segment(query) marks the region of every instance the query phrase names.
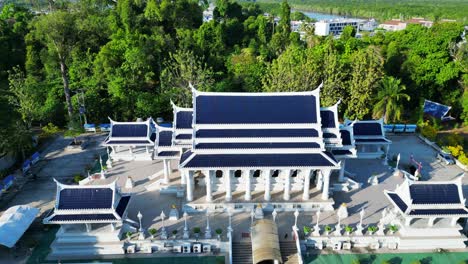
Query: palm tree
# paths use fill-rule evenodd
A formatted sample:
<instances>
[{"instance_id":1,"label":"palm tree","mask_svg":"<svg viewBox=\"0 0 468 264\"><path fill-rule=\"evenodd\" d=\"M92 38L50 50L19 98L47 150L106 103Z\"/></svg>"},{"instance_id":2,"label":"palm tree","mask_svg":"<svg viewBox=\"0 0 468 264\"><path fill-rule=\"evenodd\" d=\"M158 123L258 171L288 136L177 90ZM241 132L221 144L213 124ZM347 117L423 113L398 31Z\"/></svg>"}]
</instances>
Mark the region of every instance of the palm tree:
<instances>
[{"instance_id":1,"label":"palm tree","mask_svg":"<svg viewBox=\"0 0 468 264\"><path fill-rule=\"evenodd\" d=\"M401 84L401 80L390 76L386 76L380 83L380 88L377 94L377 102L374 106L373 111L373 118L379 118L383 116L385 123L390 120L391 121L395 121L400 119L403 110L402 99L410 100L410 96L402 92L407 88Z\"/></svg>"}]
</instances>

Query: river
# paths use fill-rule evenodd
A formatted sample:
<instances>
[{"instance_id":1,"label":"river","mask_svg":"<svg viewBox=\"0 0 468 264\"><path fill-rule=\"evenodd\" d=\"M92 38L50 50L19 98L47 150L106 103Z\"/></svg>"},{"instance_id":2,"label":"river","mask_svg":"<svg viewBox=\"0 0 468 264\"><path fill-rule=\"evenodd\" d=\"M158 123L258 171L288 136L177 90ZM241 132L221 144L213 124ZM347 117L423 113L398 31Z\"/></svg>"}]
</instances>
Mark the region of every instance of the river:
<instances>
[{"instance_id":1,"label":"river","mask_svg":"<svg viewBox=\"0 0 468 264\"><path fill-rule=\"evenodd\" d=\"M296 11L304 13L304 14L310 18L317 20L317 21L324 20L338 19L345 18L344 16L335 15L331 14L322 13L310 11L293 10L291 11ZM346 18L350 18L352 17L348 17Z\"/></svg>"}]
</instances>

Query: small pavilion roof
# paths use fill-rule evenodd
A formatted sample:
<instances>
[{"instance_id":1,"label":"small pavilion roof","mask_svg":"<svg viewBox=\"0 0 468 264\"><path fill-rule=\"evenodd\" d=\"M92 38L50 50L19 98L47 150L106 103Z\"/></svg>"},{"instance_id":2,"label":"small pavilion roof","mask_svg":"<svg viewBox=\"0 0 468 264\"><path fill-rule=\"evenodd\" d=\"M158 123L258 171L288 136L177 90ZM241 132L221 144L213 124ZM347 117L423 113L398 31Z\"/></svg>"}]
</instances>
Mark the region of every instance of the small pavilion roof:
<instances>
[{"instance_id":1,"label":"small pavilion roof","mask_svg":"<svg viewBox=\"0 0 468 264\"><path fill-rule=\"evenodd\" d=\"M401 213L410 216L416 216L420 217L429 216L450 216L457 215L461 217L468 217L468 211L465 205L465 200L463 197L461 182L461 176L459 178L451 182L411 182L407 180L402 184L396 187L395 191L385 191L386 196L395 207L399 209Z\"/></svg>"},{"instance_id":2,"label":"small pavilion roof","mask_svg":"<svg viewBox=\"0 0 468 264\"><path fill-rule=\"evenodd\" d=\"M342 145L342 141L340 132L339 128L338 111L338 107L341 102L341 99L333 105L329 107L321 107L320 110L321 123L321 127L323 131L323 137L325 144L326 148L340 148Z\"/></svg>"},{"instance_id":3,"label":"small pavilion roof","mask_svg":"<svg viewBox=\"0 0 468 264\"><path fill-rule=\"evenodd\" d=\"M383 118L378 120L372 120L354 121L346 120L345 125L352 125L353 130L353 134L356 144L391 144L391 141L385 137L385 132L383 126Z\"/></svg>"},{"instance_id":4,"label":"small pavilion roof","mask_svg":"<svg viewBox=\"0 0 468 264\"><path fill-rule=\"evenodd\" d=\"M171 101L173 107L173 111L174 127L172 137L173 146L177 146L179 147L184 146L191 145L191 141L193 132L193 108L186 108L180 107L176 105Z\"/></svg>"},{"instance_id":5,"label":"small pavilion roof","mask_svg":"<svg viewBox=\"0 0 468 264\"><path fill-rule=\"evenodd\" d=\"M111 120L111 124L109 136L106 138L105 143L106 146L139 145L140 146L153 146L155 139L154 129L152 128L153 122L151 118L143 122L119 122Z\"/></svg>"},{"instance_id":6,"label":"small pavilion roof","mask_svg":"<svg viewBox=\"0 0 468 264\"><path fill-rule=\"evenodd\" d=\"M131 196L123 196L118 193L116 189L116 183L114 182L107 185L65 185L55 180L57 187L55 207L50 215L44 219L44 224L64 224L71 223L75 224L82 223L110 223L121 222L124 216L130 200Z\"/></svg>"}]
</instances>

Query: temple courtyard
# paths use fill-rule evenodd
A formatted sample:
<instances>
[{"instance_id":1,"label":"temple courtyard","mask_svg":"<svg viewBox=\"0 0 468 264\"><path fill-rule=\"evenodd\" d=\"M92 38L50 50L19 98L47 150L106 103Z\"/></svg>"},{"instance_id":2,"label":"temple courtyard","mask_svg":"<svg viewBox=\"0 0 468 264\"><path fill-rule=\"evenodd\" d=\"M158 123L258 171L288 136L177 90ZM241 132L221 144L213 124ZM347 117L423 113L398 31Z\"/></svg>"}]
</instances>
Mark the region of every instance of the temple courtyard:
<instances>
[{"instance_id":1,"label":"temple courtyard","mask_svg":"<svg viewBox=\"0 0 468 264\"><path fill-rule=\"evenodd\" d=\"M175 205L180 210L185 202L185 197L178 197L173 193L161 193L157 188L153 188L155 181L162 177L163 162L159 160L151 161L122 161L114 162L113 166L106 175L106 179L95 182L95 184L109 183L116 180L123 193L131 193L132 197L127 212L129 218L137 222L137 215L140 211L142 215L142 225L145 230L153 228L160 230L163 224L160 217L162 210L168 217L170 209ZM46 216L54 204L56 186L53 181L53 177L62 182L70 181L74 174L84 171L84 166L95 158L95 153L105 154L105 149L100 144L104 136L93 136L96 145L85 150L72 152L65 150L64 139L57 139L47 151L46 157L37 173L40 178L36 181L30 181L7 205L3 204L0 212L13 205L26 204L37 207L41 210L41 216ZM387 165L383 165L382 160L356 159L346 161L346 171L354 175L354 179L362 183L362 189L346 192L336 192L331 195L335 202L335 209L343 203L347 205L349 217L342 219L341 224L356 225L359 221L359 213L364 207L365 213L363 220L363 225L376 224L381 218L381 213L386 208L391 207L389 200L383 195L383 190L394 190L397 184L403 183L403 178L392 176L392 169ZM414 135L386 135L392 142L389 153L389 157L401 153L400 166L410 163L410 156L422 164L422 180L452 180L464 172L455 165L446 165L437 160L435 151ZM195 227L199 227L203 233L206 227L208 217L213 236L216 236L214 230L219 228L223 229L222 240L226 239L228 216L225 212L211 212L207 215L201 213L189 215L187 220L190 231ZM251 219L250 211L245 212L236 212L232 215L233 241L240 241L249 238ZM292 240L291 229L295 221L295 217L292 212L282 212L278 210L276 220L280 240ZM0 252L0 263L25 262L26 258L30 253L20 241L17 251L9 251L3 248ZM181 238L184 226L184 220L180 211L180 218L176 221L171 221L166 218L164 222L165 227L171 236L173 230L178 230L177 236ZM301 231L303 226L314 226L317 220L314 212L300 212L297 225ZM337 224L338 219L335 210L321 213L319 222L320 226ZM177 164L173 163L170 178L172 182L170 186L176 186L179 179L179 173L176 169ZM30 237L36 237L43 230L37 227L37 222L36 227L29 230L23 239ZM367 179L371 176L379 176L379 185L370 185ZM125 183L128 176L134 180L134 187L129 189L125 188ZM464 195L467 196L468 177L462 179L464 186ZM213 196L213 201L218 201L216 192ZM254 201L256 195L263 195L254 193L251 194ZM270 214L266 213L264 218L272 218ZM313 191L310 199L315 199ZM292 203L295 194L291 193ZM274 192L271 199L275 199ZM234 200L237 194L233 193ZM43 221L41 217L37 221Z\"/></svg>"}]
</instances>

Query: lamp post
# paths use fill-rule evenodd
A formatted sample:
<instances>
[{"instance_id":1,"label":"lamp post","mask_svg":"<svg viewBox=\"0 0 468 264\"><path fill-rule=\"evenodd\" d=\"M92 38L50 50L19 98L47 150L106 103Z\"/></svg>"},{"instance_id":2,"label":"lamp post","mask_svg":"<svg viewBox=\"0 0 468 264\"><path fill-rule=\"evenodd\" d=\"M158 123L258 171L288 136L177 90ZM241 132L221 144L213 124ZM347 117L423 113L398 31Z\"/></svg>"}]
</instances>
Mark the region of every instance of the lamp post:
<instances>
[{"instance_id":1,"label":"lamp post","mask_svg":"<svg viewBox=\"0 0 468 264\"><path fill-rule=\"evenodd\" d=\"M299 214L299 211L296 209L294 213L295 219L294 227L297 231L297 222Z\"/></svg>"},{"instance_id":2,"label":"lamp post","mask_svg":"<svg viewBox=\"0 0 468 264\"><path fill-rule=\"evenodd\" d=\"M205 237L206 239L210 239L211 237L211 232L209 218L209 212L207 209L206 214L207 224L205 232Z\"/></svg>"},{"instance_id":3,"label":"lamp post","mask_svg":"<svg viewBox=\"0 0 468 264\"><path fill-rule=\"evenodd\" d=\"M106 162L107 168L112 168L112 162L110 154L109 147L106 147L107 155L107 160Z\"/></svg>"},{"instance_id":4,"label":"lamp post","mask_svg":"<svg viewBox=\"0 0 468 264\"><path fill-rule=\"evenodd\" d=\"M317 220L313 233L314 236L320 236L320 229L319 225L320 213L321 215L320 209L319 209L316 214L317 218Z\"/></svg>"},{"instance_id":5,"label":"lamp post","mask_svg":"<svg viewBox=\"0 0 468 264\"><path fill-rule=\"evenodd\" d=\"M184 239L188 239L189 238L189 234L187 222L187 216L188 216L187 212L184 212L183 216L184 218L184 230L183 237Z\"/></svg>"},{"instance_id":6,"label":"lamp post","mask_svg":"<svg viewBox=\"0 0 468 264\"><path fill-rule=\"evenodd\" d=\"M137 215L137 217L139 221L139 240L144 240L144 234L142 226L142 218L143 216L140 211L139 211Z\"/></svg>"},{"instance_id":7,"label":"lamp post","mask_svg":"<svg viewBox=\"0 0 468 264\"><path fill-rule=\"evenodd\" d=\"M228 234L229 234L233 231L232 226L232 209L230 208L228 208L227 211L229 219Z\"/></svg>"},{"instance_id":8,"label":"lamp post","mask_svg":"<svg viewBox=\"0 0 468 264\"><path fill-rule=\"evenodd\" d=\"M273 221L276 222L277 212L275 208L272 213Z\"/></svg>"},{"instance_id":9,"label":"lamp post","mask_svg":"<svg viewBox=\"0 0 468 264\"><path fill-rule=\"evenodd\" d=\"M253 226L253 225L255 214L253 207L250 214L251 218L251 227L250 228L252 232Z\"/></svg>"},{"instance_id":10,"label":"lamp post","mask_svg":"<svg viewBox=\"0 0 468 264\"><path fill-rule=\"evenodd\" d=\"M163 210L160 215L162 221L162 225L161 238L163 239L167 239L167 233L165 229L164 220L164 218L167 216L163 213L165 212Z\"/></svg>"}]
</instances>

